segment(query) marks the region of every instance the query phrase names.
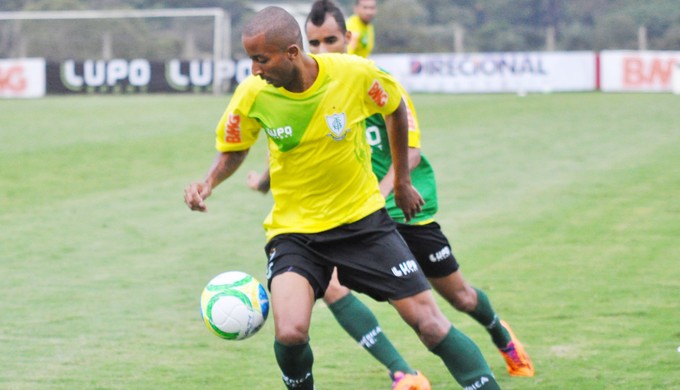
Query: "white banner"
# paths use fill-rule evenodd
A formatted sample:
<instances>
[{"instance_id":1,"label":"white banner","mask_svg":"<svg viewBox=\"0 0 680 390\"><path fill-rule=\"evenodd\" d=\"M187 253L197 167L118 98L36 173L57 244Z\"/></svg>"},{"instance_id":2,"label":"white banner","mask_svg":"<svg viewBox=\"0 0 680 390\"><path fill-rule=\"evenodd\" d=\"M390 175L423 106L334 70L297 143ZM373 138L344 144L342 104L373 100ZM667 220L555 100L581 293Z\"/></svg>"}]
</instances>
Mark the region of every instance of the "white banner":
<instances>
[{"instance_id":1,"label":"white banner","mask_svg":"<svg viewBox=\"0 0 680 390\"><path fill-rule=\"evenodd\" d=\"M601 55L601 90L607 92L671 92L672 86L673 70L676 64L680 62L680 51L602 51Z\"/></svg>"},{"instance_id":2,"label":"white banner","mask_svg":"<svg viewBox=\"0 0 680 390\"><path fill-rule=\"evenodd\" d=\"M371 56L377 65L391 73L411 92L460 93L513 93L577 91L591 91L596 89L596 54L591 52L508 52L507 53L429 54L410 54L378 55Z\"/></svg>"},{"instance_id":3,"label":"white banner","mask_svg":"<svg viewBox=\"0 0 680 390\"><path fill-rule=\"evenodd\" d=\"M45 60L41 58L32 58L26 59L0 60L0 98L30 98L41 97L45 95L46 85L46 69Z\"/></svg>"}]
</instances>

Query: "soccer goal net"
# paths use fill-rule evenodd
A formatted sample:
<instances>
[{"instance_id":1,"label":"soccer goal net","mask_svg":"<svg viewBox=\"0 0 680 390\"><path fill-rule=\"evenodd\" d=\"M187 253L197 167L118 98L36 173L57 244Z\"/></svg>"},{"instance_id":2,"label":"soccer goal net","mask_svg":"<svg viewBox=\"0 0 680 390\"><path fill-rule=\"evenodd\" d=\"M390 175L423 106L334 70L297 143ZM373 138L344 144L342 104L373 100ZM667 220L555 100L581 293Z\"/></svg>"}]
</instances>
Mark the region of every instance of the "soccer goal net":
<instances>
[{"instance_id":1,"label":"soccer goal net","mask_svg":"<svg viewBox=\"0 0 680 390\"><path fill-rule=\"evenodd\" d=\"M165 60L169 58L180 58L191 59L200 58L229 57L230 53L228 15L220 8L194 9L124 10L94 11L50 11L28 12L0 12L0 58L41 57L51 60L104 58L146 58L152 60Z\"/></svg>"},{"instance_id":2,"label":"soccer goal net","mask_svg":"<svg viewBox=\"0 0 680 390\"><path fill-rule=\"evenodd\" d=\"M223 59L231 59L231 28L229 15L222 8L188 8L186 9L59 11L13 12L0 12L0 58L43 58L49 62L125 59L142 59L150 61L184 60L188 61L205 60L217 65ZM212 85L215 91L220 89L218 85Z\"/></svg>"}]
</instances>

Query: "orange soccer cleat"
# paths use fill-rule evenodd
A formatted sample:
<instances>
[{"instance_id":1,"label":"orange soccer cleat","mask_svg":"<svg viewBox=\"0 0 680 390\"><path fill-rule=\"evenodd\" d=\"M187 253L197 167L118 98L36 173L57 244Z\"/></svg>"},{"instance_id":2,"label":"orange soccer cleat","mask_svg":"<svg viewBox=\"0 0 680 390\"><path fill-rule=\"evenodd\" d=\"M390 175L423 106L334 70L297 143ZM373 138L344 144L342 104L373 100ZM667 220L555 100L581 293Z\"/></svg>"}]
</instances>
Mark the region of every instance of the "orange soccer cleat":
<instances>
[{"instance_id":1,"label":"orange soccer cleat","mask_svg":"<svg viewBox=\"0 0 680 390\"><path fill-rule=\"evenodd\" d=\"M422 373L418 372L415 374L407 374L403 372L399 371L394 373L392 377L393 381L392 388L394 390L431 390L431 387L429 381Z\"/></svg>"},{"instance_id":2,"label":"orange soccer cleat","mask_svg":"<svg viewBox=\"0 0 680 390\"><path fill-rule=\"evenodd\" d=\"M511 328L506 322L501 320L501 324L509 333L512 340L506 348L498 349L505 360L508 372L511 376L526 377L533 377L535 373L533 365L530 358L524 349L518 338L516 337Z\"/></svg>"}]
</instances>

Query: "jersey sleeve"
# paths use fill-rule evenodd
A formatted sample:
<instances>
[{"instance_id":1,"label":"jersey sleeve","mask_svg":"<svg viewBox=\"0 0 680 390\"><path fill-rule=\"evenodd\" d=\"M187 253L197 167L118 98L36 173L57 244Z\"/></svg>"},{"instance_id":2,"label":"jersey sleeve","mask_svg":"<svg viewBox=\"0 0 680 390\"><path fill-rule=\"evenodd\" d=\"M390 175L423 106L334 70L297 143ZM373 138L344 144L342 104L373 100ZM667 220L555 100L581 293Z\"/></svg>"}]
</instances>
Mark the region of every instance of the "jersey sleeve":
<instances>
[{"instance_id":1,"label":"jersey sleeve","mask_svg":"<svg viewBox=\"0 0 680 390\"><path fill-rule=\"evenodd\" d=\"M369 61L371 66L367 75L367 82L365 98L367 103L366 105L371 111L369 114L381 113L383 116L392 114L398 107L402 99L402 91L401 87L393 76L377 67L374 63Z\"/></svg>"},{"instance_id":2,"label":"jersey sleeve","mask_svg":"<svg viewBox=\"0 0 680 390\"><path fill-rule=\"evenodd\" d=\"M261 128L259 121L248 116L250 109L259 90L256 83L249 81L243 81L237 88L231 100L215 128L216 138L215 148L221 152L236 151L240 151L248 149L256 142Z\"/></svg>"},{"instance_id":3,"label":"jersey sleeve","mask_svg":"<svg viewBox=\"0 0 680 390\"><path fill-rule=\"evenodd\" d=\"M421 148L421 134L416 112L414 105L410 97L400 84L400 89L402 93L403 98L406 103L408 120L408 146L411 148Z\"/></svg>"}]
</instances>

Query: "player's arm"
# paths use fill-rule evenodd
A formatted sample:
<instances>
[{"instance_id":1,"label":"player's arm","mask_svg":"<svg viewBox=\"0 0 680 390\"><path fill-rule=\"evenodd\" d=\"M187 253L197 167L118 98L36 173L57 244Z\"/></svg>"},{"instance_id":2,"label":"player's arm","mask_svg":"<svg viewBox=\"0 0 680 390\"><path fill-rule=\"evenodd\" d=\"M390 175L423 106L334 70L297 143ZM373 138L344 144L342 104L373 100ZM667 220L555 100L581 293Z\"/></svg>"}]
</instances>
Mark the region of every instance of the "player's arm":
<instances>
[{"instance_id":1,"label":"player's arm","mask_svg":"<svg viewBox=\"0 0 680 390\"><path fill-rule=\"evenodd\" d=\"M409 125L408 132L408 159L409 171L411 171L417 167L421 162L420 141L420 131L416 112L412 100L406 91L400 86L402 97L406 104L407 110L407 117ZM386 198L392 190L392 185L394 177L394 172L393 167L391 164L388 171L381 181L380 186L381 194Z\"/></svg>"},{"instance_id":2,"label":"player's arm","mask_svg":"<svg viewBox=\"0 0 680 390\"><path fill-rule=\"evenodd\" d=\"M380 190L383 197L387 197L391 193L393 189L394 175L394 169L392 164L388 171L380 182ZM421 158L421 149L416 147L408 147L408 165L409 171L411 171L420 164Z\"/></svg>"},{"instance_id":3,"label":"player's arm","mask_svg":"<svg viewBox=\"0 0 680 390\"><path fill-rule=\"evenodd\" d=\"M219 152L216 156L204 180L205 181L193 183L186 187L184 196L185 202L191 210L204 212L208 210L205 201L211 194L213 189L233 174L242 163L248 153L248 149L241 151L237 151Z\"/></svg>"},{"instance_id":4,"label":"player's arm","mask_svg":"<svg viewBox=\"0 0 680 390\"><path fill-rule=\"evenodd\" d=\"M421 210L421 206L425 203L423 199L417 191L412 185L410 175L408 145L408 117L406 104L402 98L399 105L393 113L385 116L390 146L392 152L393 188L395 203L404 213L407 222Z\"/></svg>"}]
</instances>

